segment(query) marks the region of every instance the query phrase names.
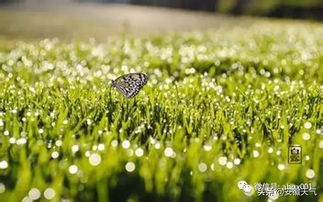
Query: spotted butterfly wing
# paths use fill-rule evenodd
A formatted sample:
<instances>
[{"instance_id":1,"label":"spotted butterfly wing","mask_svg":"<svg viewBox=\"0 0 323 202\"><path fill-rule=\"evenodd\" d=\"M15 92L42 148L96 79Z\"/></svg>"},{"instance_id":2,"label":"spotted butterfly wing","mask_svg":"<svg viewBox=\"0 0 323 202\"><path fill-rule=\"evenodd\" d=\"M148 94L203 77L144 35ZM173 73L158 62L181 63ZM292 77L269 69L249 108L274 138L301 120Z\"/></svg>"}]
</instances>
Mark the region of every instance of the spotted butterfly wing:
<instances>
[{"instance_id":1,"label":"spotted butterfly wing","mask_svg":"<svg viewBox=\"0 0 323 202\"><path fill-rule=\"evenodd\" d=\"M146 84L148 77L146 74L140 73L131 73L119 77L113 81L112 81L111 85L112 87L116 87L118 91L122 93L125 97L130 98L132 98L136 96L144 85Z\"/></svg>"}]
</instances>

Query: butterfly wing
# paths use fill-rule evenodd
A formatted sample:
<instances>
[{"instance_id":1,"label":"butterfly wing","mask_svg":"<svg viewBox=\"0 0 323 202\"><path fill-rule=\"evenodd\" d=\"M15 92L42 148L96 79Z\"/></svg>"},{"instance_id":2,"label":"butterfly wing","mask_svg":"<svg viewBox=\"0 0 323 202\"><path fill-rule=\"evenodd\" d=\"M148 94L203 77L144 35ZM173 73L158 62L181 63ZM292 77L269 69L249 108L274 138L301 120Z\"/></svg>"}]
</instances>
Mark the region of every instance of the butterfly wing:
<instances>
[{"instance_id":1,"label":"butterfly wing","mask_svg":"<svg viewBox=\"0 0 323 202\"><path fill-rule=\"evenodd\" d=\"M118 91L128 98L132 98L136 96L144 85L146 84L148 77L148 76L142 73L131 73L119 77L111 83L111 86L116 87Z\"/></svg>"}]
</instances>

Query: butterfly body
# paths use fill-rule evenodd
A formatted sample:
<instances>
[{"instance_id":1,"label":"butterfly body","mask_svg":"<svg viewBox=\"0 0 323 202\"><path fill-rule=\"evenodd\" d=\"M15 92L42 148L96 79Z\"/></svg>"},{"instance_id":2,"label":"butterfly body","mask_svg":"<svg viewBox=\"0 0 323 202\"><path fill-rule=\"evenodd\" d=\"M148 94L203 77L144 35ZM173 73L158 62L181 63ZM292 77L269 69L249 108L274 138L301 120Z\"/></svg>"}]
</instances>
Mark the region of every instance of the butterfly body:
<instances>
[{"instance_id":1,"label":"butterfly body","mask_svg":"<svg viewBox=\"0 0 323 202\"><path fill-rule=\"evenodd\" d=\"M136 96L144 85L147 83L148 76L146 74L140 73L130 73L119 77L113 81L112 80L111 86L114 87L126 97L128 98L132 98Z\"/></svg>"}]
</instances>

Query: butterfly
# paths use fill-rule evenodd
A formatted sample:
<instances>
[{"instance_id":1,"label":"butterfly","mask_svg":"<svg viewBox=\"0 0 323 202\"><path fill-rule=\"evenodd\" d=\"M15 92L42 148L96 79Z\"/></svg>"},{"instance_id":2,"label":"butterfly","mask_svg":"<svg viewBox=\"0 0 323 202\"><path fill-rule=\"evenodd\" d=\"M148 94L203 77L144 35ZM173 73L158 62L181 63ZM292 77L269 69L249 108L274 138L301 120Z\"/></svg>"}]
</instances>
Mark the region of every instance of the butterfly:
<instances>
[{"instance_id":1,"label":"butterfly","mask_svg":"<svg viewBox=\"0 0 323 202\"><path fill-rule=\"evenodd\" d=\"M130 73L119 77L113 81L112 81L111 85L112 87L116 87L118 91L122 93L125 97L130 98L132 98L136 96L144 85L147 83L148 77L146 74L142 73Z\"/></svg>"}]
</instances>

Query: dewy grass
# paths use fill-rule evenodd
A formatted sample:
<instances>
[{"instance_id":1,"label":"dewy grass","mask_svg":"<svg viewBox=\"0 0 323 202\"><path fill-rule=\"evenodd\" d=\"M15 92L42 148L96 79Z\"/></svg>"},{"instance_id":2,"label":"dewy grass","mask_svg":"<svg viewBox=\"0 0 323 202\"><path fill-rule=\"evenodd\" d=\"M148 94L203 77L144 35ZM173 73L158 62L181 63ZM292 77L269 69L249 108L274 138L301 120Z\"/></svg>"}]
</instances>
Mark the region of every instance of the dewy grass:
<instances>
[{"instance_id":1,"label":"dewy grass","mask_svg":"<svg viewBox=\"0 0 323 202\"><path fill-rule=\"evenodd\" d=\"M134 38L125 38L99 43L94 41L66 43L55 40L44 40L39 43L19 43L13 50L0 52L0 201L38 200L103 201L233 201L268 200L268 196L258 196L256 190L246 193L238 188L238 183L243 180L252 185L259 183L275 183L279 185L309 183L316 188L317 195L301 196L306 200L322 200L323 124L322 120L323 62L323 29L321 24L298 26L290 24L256 24L247 30L238 27L234 29ZM127 99L109 86L110 81L128 72L143 72L150 75L148 83L134 99ZM291 145L302 146L302 164L288 164L288 152ZM297 201L297 196L284 196L281 201Z\"/></svg>"}]
</instances>

